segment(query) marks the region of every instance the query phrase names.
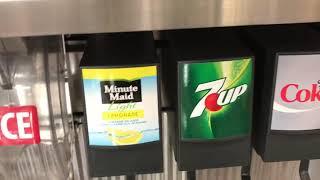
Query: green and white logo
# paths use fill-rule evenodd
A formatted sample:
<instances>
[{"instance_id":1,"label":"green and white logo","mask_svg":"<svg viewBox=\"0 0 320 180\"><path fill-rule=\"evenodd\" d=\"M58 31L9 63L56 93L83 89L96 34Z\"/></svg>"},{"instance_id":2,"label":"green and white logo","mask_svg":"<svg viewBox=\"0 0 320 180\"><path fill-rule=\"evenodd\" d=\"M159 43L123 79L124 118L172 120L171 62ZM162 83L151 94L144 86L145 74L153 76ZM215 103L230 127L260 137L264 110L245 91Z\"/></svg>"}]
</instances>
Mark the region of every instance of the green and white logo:
<instances>
[{"instance_id":1,"label":"green and white logo","mask_svg":"<svg viewBox=\"0 0 320 180\"><path fill-rule=\"evenodd\" d=\"M248 87L247 83L230 89L224 90L223 89L224 83L225 85L226 78L222 79L216 80L211 82L199 84L196 89L195 93L207 90L210 90L206 94L198 103L193 110L189 118L200 117L206 107L209 111L217 111L221 110L223 106L227 105L234 102L238 99L238 97L245 93Z\"/></svg>"},{"instance_id":2,"label":"green and white logo","mask_svg":"<svg viewBox=\"0 0 320 180\"><path fill-rule=\"evenodd\" d=\"M181 63L178 70L180 80L179 85L179 97L180 104L179 111L181 135L182 139L186 140L191 139L203 140L241 136L245 135L249 135L251 126L252 100L253 89L252 78L252 58L246 58L244 59L237 59L225 61L221 61L197 63Z\"/></svg>"}]
</instances>

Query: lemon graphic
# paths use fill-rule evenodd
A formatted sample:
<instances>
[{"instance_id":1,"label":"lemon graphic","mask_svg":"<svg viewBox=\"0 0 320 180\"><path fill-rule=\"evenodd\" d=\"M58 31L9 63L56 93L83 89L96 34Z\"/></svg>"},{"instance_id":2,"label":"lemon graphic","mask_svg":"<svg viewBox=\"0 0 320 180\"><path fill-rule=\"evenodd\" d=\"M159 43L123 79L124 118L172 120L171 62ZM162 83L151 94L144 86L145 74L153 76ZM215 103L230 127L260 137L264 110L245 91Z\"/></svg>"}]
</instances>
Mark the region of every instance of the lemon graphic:
<instances>
[{"instance_id":1,"label":"lemon graphic","mask_svg":"<svg viewBox=\"0 0 320 180\"><path fill-rule=\"evenodd\" d=\"M108 138L114 143L112 144L121 145L126 145L137 144L142 138L142 133L138 131L130 130L126 130L112 129L107 130L109 131Z\"/></svg>"}]
</instances>

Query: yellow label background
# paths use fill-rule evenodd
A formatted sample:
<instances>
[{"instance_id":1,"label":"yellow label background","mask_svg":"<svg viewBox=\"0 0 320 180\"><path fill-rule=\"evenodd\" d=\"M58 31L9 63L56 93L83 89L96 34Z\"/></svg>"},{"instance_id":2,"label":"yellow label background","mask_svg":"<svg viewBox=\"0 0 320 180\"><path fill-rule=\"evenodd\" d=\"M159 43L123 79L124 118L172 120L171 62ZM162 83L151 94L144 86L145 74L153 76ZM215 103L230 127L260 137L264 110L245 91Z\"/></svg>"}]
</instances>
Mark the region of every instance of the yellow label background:
<instances>
[{"instance_id":1,"label":"yellow label background","mask_svg":"<svg viewBox=\"0 0 320 180\"><path fill-rule=\"evenodd\" d=\"M88 79L107 80L132 80L150 76L155 76L157 75L157 71L156 66L146 66L144 67L140 67L120 68L100 69L82 69L83 80L84 79Z\"/></svg>"}]
</instances>

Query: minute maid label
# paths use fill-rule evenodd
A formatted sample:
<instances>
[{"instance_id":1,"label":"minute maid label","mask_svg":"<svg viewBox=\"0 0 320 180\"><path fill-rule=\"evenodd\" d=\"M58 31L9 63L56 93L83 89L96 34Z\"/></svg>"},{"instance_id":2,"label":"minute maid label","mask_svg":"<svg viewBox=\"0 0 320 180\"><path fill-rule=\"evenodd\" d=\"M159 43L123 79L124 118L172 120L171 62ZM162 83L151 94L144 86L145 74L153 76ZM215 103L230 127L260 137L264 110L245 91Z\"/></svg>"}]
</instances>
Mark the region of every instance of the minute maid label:
<instances>
[{"instance_id":1,"label":"minute maid label","mask_svg":"<svg viewBox=\"0 0 320 180\"><path fill-rule=\"evenodd\" d=\"M142 101L141 96L141 80L137 80L128 82L124 81L103 81L99 84L101 84L101 89L102 103L108 104L115 103L123 103L136 102L140 102Z\"/></svg>"},{"instance_id":2,"label":"minute maid label","mask_svg":"<svg viewBox=\"0 0 320 180\"><path fill-rule=\"evenodd\" d=\"M157 78L157 66L148 66L144 67L120 68L92 69L83 68L82 72L86 106L86 111L88 127L89 141L89 145L100 146L112 146L131 145L157 141L159 140L159 120Z\"/></svg>"}]
</instances>

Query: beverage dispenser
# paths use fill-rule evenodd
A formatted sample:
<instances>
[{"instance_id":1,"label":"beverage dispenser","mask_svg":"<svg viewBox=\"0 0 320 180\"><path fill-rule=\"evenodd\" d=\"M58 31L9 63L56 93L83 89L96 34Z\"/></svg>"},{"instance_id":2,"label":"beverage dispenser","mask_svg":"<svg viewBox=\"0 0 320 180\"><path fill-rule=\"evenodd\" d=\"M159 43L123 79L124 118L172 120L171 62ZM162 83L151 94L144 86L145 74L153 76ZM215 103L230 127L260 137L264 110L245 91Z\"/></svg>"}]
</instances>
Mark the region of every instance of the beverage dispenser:
<instances>
[{"instance_id":1,"label":"beverage dispenser","mask_svg":"<svg viewBox=\"0 0 320 180\"><path fill-rule=\"evenodd\" d=\"M132 175L147 173L154 173L161 172L163 168L163 161L161 135L161 121L159 108L160 104L159 93L159 64L156 55L152 31L131 33L101 34L91 35L88 39L88 44L80 64L82 73L83 85L85 97L87 145L88 153L90 175L94 177L101 176Z\"/></svg>"},{"instance_id":2,"label":"beverage dispenser","mask_svg":"<svg viewBox=\"0 0 320 180\"><path fill-rule=\"evenodd\" d=\"M163 37L169 41L169 47L164 50L163 65L163 78L165 93L168 97L169 107L175 111L177 117L173 121L172 128L175 135L174 139L175 145L175 156L180 170L190 170L234 166L244 166L249 164L251 153L251 131L253 87L253 54L239 39L236 32L225 29L195 29L193 30L183 30L167 31L163 33Z\"/></svg>"},{"instance_id":3,"label":"beverage dispenser","mask_svg":"<svg viewBox=\"0 0 320 180\"><path fill-rule=\"evenodd\" d=\"M248 40L256 54L256 86L254 108L254 147L264 161L283 161L294 160L315 159L320 157L320 121L318 117L320 116L320 83L319 79L320 73L319 69L320 61L320 34L311 28L305 25L292 25L290 26L258 27L252 28L246 31Z\"/></svg>"}]
</instances>

